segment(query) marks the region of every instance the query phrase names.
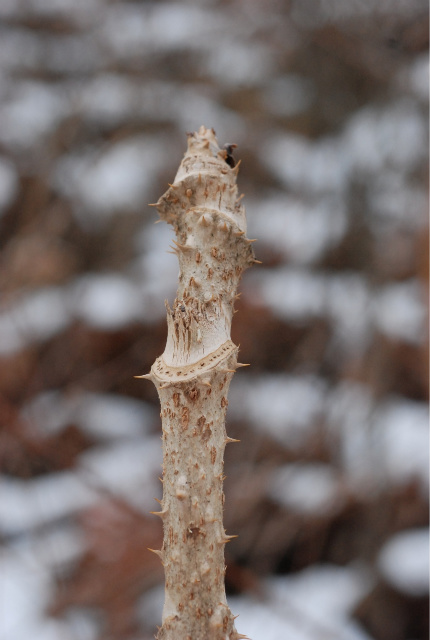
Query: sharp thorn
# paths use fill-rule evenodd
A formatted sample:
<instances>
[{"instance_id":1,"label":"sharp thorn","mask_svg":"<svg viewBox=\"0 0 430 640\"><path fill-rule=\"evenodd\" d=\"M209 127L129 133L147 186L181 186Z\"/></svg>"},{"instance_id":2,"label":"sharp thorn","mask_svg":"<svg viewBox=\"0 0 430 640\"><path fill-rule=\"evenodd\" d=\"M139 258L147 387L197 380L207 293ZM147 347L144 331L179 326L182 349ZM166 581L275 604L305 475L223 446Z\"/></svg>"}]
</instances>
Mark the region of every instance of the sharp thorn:
<instances>
[{"instance_id":1,"label":"sharp thorn","mask_svg":"<svg viewBox=\"0 0 430 640\"><path fill-rule=\"evenodd\" d=\"M162 501L161 500L154 497L154 500L161 505L162 503Z\"/></svg>"},{"instance_id":2,"label":"sharp thorn","mask_svg":"<svg viewBox=\"0 0 430 640\"><path fill-rule=\"evenodd\" d=\"M237 369L238 368L250 366L250 364L238 363L236 365Z\"/></svg>"},{"instance_id":3,"label":"sharp thorn","mask_svg":"<svg viewBox=\"0 0 430 640\"><path fill-rule=\"evenodd\" d=\"M209 222L208 221L203 214L199 219L198 222L198 224L205 226L209 226Z\"/></svg>"},{"instance_id":4,"label":"sharp thorn","mask_svg":"<svg viewBox=\"0 0 430 640\"><path fill-rule=\"evenodd\" d=\"M184 245L181 244L174 240L171 241L176 245L176 246L179 250L183 251L183 252L191 250L191 247Z\"/></svg>"},{"instance_id":5,"label":"sharp thorn","mask_svg":"<svg viewBox=\"0 0 430 640\"><path fill-rule=\"evenodd\" d=\"M246 239L247 243L253 243L257 241L259 239L250 239L248 238Z\"/></svg>"},{"instance_id":6,"label":"sharp thorn","mask_svg":"<svg viewBox=\"0 0 430 640\"><path fill-rule=\"evenodd\" d=\"M166 383L160 386L159 389L164 389L172 385L171 384L170 382L168 383Z\"/></svg>"},{"instance_id":7,"label":"sharp thorn","mask_svg":"<svg viewBox=\"0 0 430 640\"><path fill-rule=\"evenodd\" d=\"M178 187L178 185L176 185L168 183L168 186L173 189L177 189Z\"/></svg>"},{"instance_id":8,"label":"sharp thorn","mask_svg":"<svg viewBox=\"0 0 430 640\"><path fill-rule=\"evenodd\" d=\"M241 159L239 159L235 166L232 170L237 176L241 162Z\"/></svg>"},{"instance_id":9,"label":"sharp thorn","mask_svg":"<svg viewBox=\"0 0 430 640\"><path fill-rule=\"evenodd\" d=\"M262 261L254 259L252 261L251 259L251 264L263 264Z\"/></svg>"},{"instance_id":10,"label":"sharp thorn","mask_svg":"<svg viewBox=\"0 0 430 640\"><path fill-rule=\"evenodd\" d=\"M231 443L240 442L240 440L231 438L229 437L228 436L225 440L226 443Z\"/></svg>"},{"instance_id":11,"label":"sharp thorn","mask_svg":"<svg viewBox=\"0 0 430 640\"><path fill-rule=\"evenodd\" d=\"M235 232L234 235L237 237L239 237L245 234L245 231L237 231L239 232Z\"/></svg>"},{"instance_id":12,"label":"sharp thorn","mask_svg":"<svg viewBox=\"0 0 430 640\"><path fill-rule=\"evenodd\" d=\"M167 512L167 510L168 509L157 512L155 511L150 511L149 513L153 515L155 515L161 518L162 519L166 516L168 511Z\"/></svg>"},{"instance_id":13,"label":"sharp thorn","mask_svg":"<svg viewBox=\"0 0 430 640\"><path fill-rule=\"evenodd\" d=\"M134 378L141 379L143 379L152 380L152 376L151 371L150 373L142 375L134 376Z\"/></svg>"},{"instance_id":14,"label":"sharp thorn","mask_svg":"<svg viewBox=\"0 0 430 640\"><path fill-rule=\"evenodd\" d=\"M148 206L153 207L157 207L159 206L158 203L148 203L147 207Z\"/></svg>"},{"instance_id":15,"label":"sharp thorn","mask_svg":"<svg viewBox=\"0 0 430 640\"><path fill-rule=\"evenodd\" d=\"M164 565L163 560L164 556L163 552L160 550L155 550L151 548L148 547L147 549L152 552L156 554L161 560L164 567Z\"/></svg>"}]
</instances>

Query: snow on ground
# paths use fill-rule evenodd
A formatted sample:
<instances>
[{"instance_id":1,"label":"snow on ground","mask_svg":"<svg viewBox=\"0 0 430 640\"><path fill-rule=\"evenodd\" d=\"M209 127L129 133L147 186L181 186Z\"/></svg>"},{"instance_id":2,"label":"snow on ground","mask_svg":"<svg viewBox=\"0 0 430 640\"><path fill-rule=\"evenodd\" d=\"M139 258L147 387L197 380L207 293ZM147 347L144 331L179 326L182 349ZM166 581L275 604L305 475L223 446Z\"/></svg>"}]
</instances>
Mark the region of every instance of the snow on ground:
<instances>
[{"instance_id":1,"label":"snow on ground","mask_svg":"<svg viewBox=\"0 0 430 640\"><path fill-rule=\"evenodd\" d=\"M150 432L154 424L158 424L158 413L153 406L145 402L115 394L82 392L73 394L69 394L59 391L49 391L38 395L23 408L21 415L30 428L39 429L41 433L50 434L57 432L69 424L76 424L87 434L98 441L125 440L129 438L134 438Z\"/></svg>"},{"instance_id":2,"label":"snow on ground","mask_svg":"<svg viewBox=\"0 0 430 640\"><path fill-rule=\"evenodd\" d=\"M326 386L322 379L310 376L266 375L258 378L249 378L235 381L230 390L229 403L229 419L241 419L248 420L257 429L269 434L288 448L295 449L300 449L313 432L316 420L322 416Z\"/></svg>"},{"instance_id":3,"label":"snow on ground","mask_svg":"<svg viewBox=\"0 0 430 640\"><path fill-rule=\"evenodd\" d=\"M275 269L250 273L243 285L243 293L249 303L270 308L275 315L288 321L296 322L314 317L326 317L334 322L335 336L338 344L347 350L355 349L362 350L376 329L392 338L415 344L423 344L426 337L426 311L425 292L423 286L415 279L400 283L371 288L370 283L361 273L352 271L340 274L296 266L283 266ZM346 297L350 303L345 304Z\"/></svg>"},{"instance_id":4,"label":"snow on ground","mask_svg":"<svg viewBox=\"0 0 430 640\"><path fill-rule=\"evenodd\" d=\"M83 321L87 326L107 331L113 331L137 322L153 322L165 316L164 299L173 297L176 286L177 274L177 259L164 261L164 256L159 257L159 253L154 249L140 263L132 266L128 275L123 275L116 272L97 274L88 273L61 287L44 287L22 292L10 300L4 302L0 310L0 356L14 353L30 345L48 340L63 331L75 320ZM164 246L162 253L166 251Z\"/></svg>"},{"instance_id":5,"label":"snow on ground","mask_svg":"<svg viewBox=\"0 0 430 640\"><path fill-rule=\"evenodd\" d=\"M141 321L144 316L144 309L138 287L127 278L116 273L106 273L102 274L88 274L74 282L70 292L70 308L73 309L73 314L89 326L106 330L114 330L125 326L133 322Z\"/></svg>"},{"instance_id":6,"label":"snow on ground","mask_svg":"<svg viewBox=\"0 0 430 640\"><path fill-rule=\"evenodd\" d=\"M67 100L65 95L59 92L53 87L46 83L27 80L17 83L10 92L7 98L3 100L0 106L0 116L2 124L0 135L0 141L8 147L12 148L16 147L25 150L40 142L49 134L53 132L61 121L72 113L72 106Z\"/></svg>"},{"instance_id":7,"label":"snow on ground","mask_svg":"<svg viewBox=\"0 0 430 640\"><path fill-rule=\"evenodd\" d=\"M119 212L134 210L140 210L144 203L148 201L149 190L159 172L167 160L167 149L153 136L134 136L101 149L97 148L76 155L68 154L59 159L53 178L53 185L61 194L76 202L74 211L83 224L90 224L89 213L95 222Z\"/></svg>"},{"instance_id":8,"label":"snow on ground","mask_svg":"<svg viewBox=\"0 0 430 640\"><path fill-rule=\"evenodd\" d=\"M153 509L154 505L154 496L160 494L161 488L158 478L161 469L162 455L159 435L142 438L91 449L80 456L79 474L88 485L100 490L106 490L115 495L126 499L128 503L145 513Z\"/></svg>"},{"instance_id":9,"label":"snow on ground","mask_svg":"<svg viewBox=\"0 0 430 640\"><path fill-rule=\"evenodd\" d=\"M51 338L67 327L71 319L67 308L66 293L64 289L59 287L44 287L37 290L21 295L16 301L4 306L0 313L0 354L8 354L17 351L34 342Z\"/></svg>"},{"instance_id":10,"label":"snow on ground","mask_svg":"<svg viewBox=\"0 0 430 640\"><path fill-rule=\"evenodd\" d=\"M426 596L429 591L429 528L423 528L403 531L388 540L379 553L377 565L384 579L396 589L401 592L413 597Z\"/></svg>"},{"instance_id":11,"label":"snow on ground","mask_svg":"<svg viewBox=\"0 0 430 640\"><path fill-rule=\"evenodd\" d=\"M0 484L0 532L5 536L15 536L64 519L76 514L96 502L99 498L96 491L90 488L86 482L80 478L76 472L65 471L25 480L3 477Z\"/></svg>"},{"instance_id":12,"label":"snow on ground","mask_svg":"<svg viewBox=\"0 0 430 640\"><path fill-rule=\"evenodd\" d=\"M343 502L341 491L341 479L332 466L325 464L288 464L279 467L274 471L270 480L268 494L275 501L287 507L289 511L315 515L332 513L342 508Z\"/></svg>"},{"instance_id":13,"label":"snow on ground","mask_svg":"<svg viewBox=\"0 0 430 640\"><path fill-rule=\"evenodd\" d=\"M375 297L374 304L374 311L376 324L381 331L387 335L410 343L421 344L425 341L427 328L427 314L425 304L425 287L415 279L397 284L392 284L380 289Z\"/></svg>"},{"instance_id":14,"label":"snow on ground","mask_svg":"<svg viewBox=\"0 0 430 640\"><path fill-rule=\"evenodd\" d=\"M252 234L258 239L259 243L267 244L283 254L291 262L297 265L301 265L311 263L322 257L327 250L338 243L346 232L347 224L345 205L342 199L327 195L308 203L299 198L289 197L284 194L280 194L268 198L263 201L251 201L247 209L248 226L252 229ZM270 224L266 223L270 218Z\"/></svg>"},{"instance_id":15,"label":"snow on ground","mask_svg":"<svg viewBox=\"0 0 430 640\"><path fill-rule=\"evenodd\" d=\"M375 452L375 457L378 461L378 471L386 481L396 484L404 483L412 479L419 479L425 493L428 489L429 473L429 407L424 403L393 397L384 402L376 409L373 417L371 449Z\"/></svg>"},{"instance_id":16,"label":"snow on ground","mask_svg":"<svg viewBox=\"0 0 430 640\"><path fill-rule=\"evenodd\" d=\"M262 583L262 595L255 597L251 594L240 596L228 596L228 603L234 615L238 616L235 624L239 632L248 636L254 640L279 640L283 638L291 638L295 640L314 640L318 638L329 638L333 640L372 640L361 628L349 619L348 614L370 588L371 580L365 570L359 567L339 567L332 565L323 565L310 568L288 577L269 578ZM164 588L155 586L147 595L139 607L139 616L149 626L159 624L164 600Z\"/></svg>"},{"instance_id":17,"label":"snow on ground","mask_svg":"<svg viewBox=\"0 0 430 640\"><path fill-rule=\"evenodd\" d=\"M282 638L294 638L294 640L314 640L323 636L335 640L372 640L363 630L349 619L348 615L355 605L369 590L371 581L363 569L356 567L341 567L326 565L316 565L291 576L271 578L266 581L264 599L255 599L249 596L231 597L228 600L233 613L239 616L235 624L240 632L255 640L278 640Z\"/></svg>"},{"instance_id":18,"label":"snow on ground","mask_svg":"<svg viewBox=\"0 0 430 640\"><path fill-rule=\"evenodd\" d=\"M255 430L270 435L289 449L300 450L312 435L319 429L322 421L326 424L327 441L332 443L334 453L341 464L348 482L358 491L366 491L369 486L377 486L379 482L401 484L417 478L425 491L428 483L429 437L428 425L429 413L427 404L390 396L385 402L377 404L366 386L345 382L332 389L328 388L323 379L312 376L287 376L283 374L259 377L251 376L241 380L234 380L230 390L229 403L229 416L231 420L248 420ZM313 494L312 485L317 483L318 473L322 474L320 488L322 501L335 489L335 480L333 476L328 477L323 468L315 466L315 479L307 467L292 466L279 469L279 482L286 474L284 499L296 506L301 498L306 509L306 501L318 500L317 494Z\"/></svg>"}]
</instances>

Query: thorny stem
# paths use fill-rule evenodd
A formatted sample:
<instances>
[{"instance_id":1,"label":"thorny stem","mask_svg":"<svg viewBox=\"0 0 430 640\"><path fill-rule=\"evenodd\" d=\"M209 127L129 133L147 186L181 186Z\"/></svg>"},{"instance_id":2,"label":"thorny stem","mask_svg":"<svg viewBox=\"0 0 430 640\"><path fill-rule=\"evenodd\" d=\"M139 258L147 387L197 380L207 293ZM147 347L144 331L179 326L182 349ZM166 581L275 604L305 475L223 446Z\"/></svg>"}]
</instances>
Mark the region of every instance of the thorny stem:
<instances>
[{"instance_id":1,"label":"thorny stem","mask_svg":"<svg viewBox=\"0 0 430 640\"><path fill-rule=\"evenodd\" d=\"M226 602L224 578L224 546L233 536L226 535L223 526L223 459L226 442L225 417L229 384L236 368L238 349L229 337L237 286L243 271L255 261L251 241L246 236L245 211L237 192L236 179L238 168L231 155L232 144L220 150L213 130L202 127L197 133L188 134L188 148L173 183L156 204L161 219L172 225L176 233L173 250L178 256L180 269L178 292L172 308L167 304L168 337L165 351L155 362L146 377L155 384L160 398L163 436L163 499L158 514L163 520L164 540L159 554L165 569L165 600L162 624L157 636L158 640L237 640L244 637L236 631L233 616Z\"/></svg>"}]
</instances>

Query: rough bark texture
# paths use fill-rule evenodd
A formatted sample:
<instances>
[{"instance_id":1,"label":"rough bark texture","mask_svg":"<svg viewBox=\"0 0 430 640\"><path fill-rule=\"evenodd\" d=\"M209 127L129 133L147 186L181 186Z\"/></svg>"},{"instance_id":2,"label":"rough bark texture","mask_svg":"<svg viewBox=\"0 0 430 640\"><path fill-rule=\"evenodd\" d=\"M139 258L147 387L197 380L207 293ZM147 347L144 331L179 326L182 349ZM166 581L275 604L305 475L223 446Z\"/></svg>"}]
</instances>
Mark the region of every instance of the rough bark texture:
<instances>
[{"instance_id":1,"label":"rough bark texture","mask_svg":"<svg viewBox=\"0 0 430 640\"><path fill-rule=\"evenodd\" d=\"M164 354L157 359L146 377L154 382L160 398L163 436L163 497L160 513L164 528L163 547L159 553L165 568L165 600L162 625L158 634L158 640L235 640L242 637L235 629L233 616L226 602L224 579L224 544L230 540L223 528L223 457L226 442L225 417L229 384L236 368L238 349L229 338L237 285L244 270L254 262L251 241L246 238L245 212L237 193L236 178L238 169L225 150L220 149L213 130L201 127L199 132L188 135L188 148L174 182L156 204L160 217L174 227L177 238L174 249L178 256L180 268L178 292L172 310L167 303L168 338Z\"/></svg>"}]
</instances>

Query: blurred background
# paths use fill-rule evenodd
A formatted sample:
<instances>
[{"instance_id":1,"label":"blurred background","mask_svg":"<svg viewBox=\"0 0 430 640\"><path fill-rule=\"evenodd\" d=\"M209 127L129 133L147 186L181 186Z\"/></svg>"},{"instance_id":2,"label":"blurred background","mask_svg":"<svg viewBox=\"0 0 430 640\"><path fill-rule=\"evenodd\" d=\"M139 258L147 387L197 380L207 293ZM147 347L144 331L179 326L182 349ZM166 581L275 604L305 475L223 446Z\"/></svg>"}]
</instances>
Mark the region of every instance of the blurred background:
<instances>
[{"instance_id":1,"label":"blurred background","mask_svg":"<svg viewBox=\"0 0 430 640\"><path fill-rule=\"evenodd\" d=\"M213 126L221 143L234 142L242 162L239 179L259 265L246 272L232 332L242 361L253 364L233 377L226 430L242 443L227 447L225 529L239 536L227 546L227 593L239 631L257 640L425 640L428 636L428 118L428 6L425 0L208 0L199 2L92 0L0 0L0 578L1 640L150 640L162 618L163 574L159 559L146 549L161 546L161 523L149 513L160 496L161 428L155 387L132 376L146 373L166 344L165 298L174 300L178 270L176 257L166 254L172 232L149 207L172 182L186 147L186 131Z\"/></svg>"}]
</instances>

